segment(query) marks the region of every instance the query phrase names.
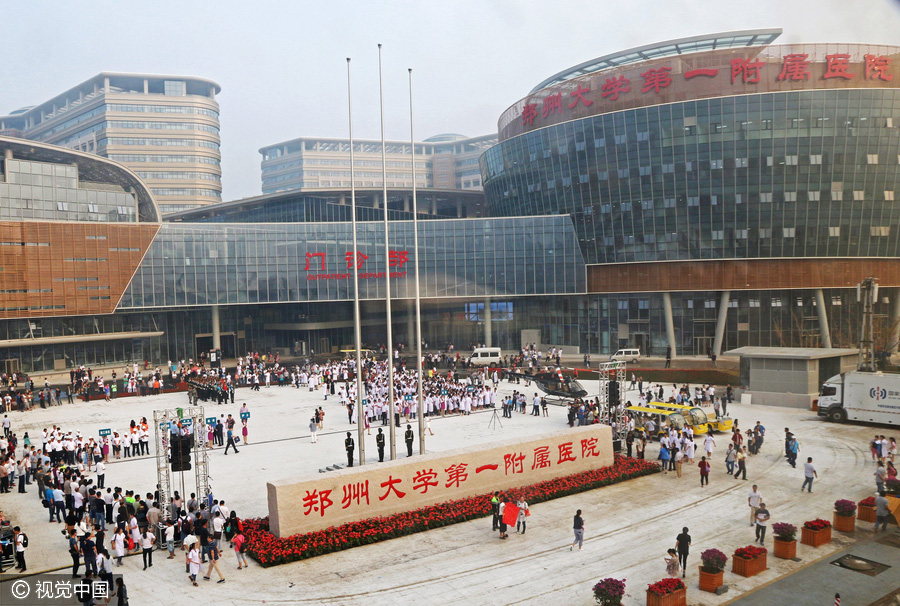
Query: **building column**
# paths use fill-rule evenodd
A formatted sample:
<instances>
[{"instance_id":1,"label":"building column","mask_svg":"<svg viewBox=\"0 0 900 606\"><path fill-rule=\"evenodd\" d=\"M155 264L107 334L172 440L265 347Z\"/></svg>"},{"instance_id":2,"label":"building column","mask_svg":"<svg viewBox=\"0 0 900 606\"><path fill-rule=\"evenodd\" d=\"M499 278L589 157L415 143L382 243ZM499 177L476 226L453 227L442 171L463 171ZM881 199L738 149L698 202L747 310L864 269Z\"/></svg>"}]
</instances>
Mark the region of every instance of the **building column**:
<instances>
[{"instance_id":1,"label":"building column","mask_svg":"<svg viewBox=\"0 0 900 606\"><path fill-rule=\"evenodd\" d=\"M456 206L457 213L457 217L460 218L463 216L462 213L462 203L459 201L457 201Z\"/></svg>"},{"instance_id":2,"label":"building column","mask_svg":"<svg viewBox=\"0 0 900 606\"><path fill-rule=\"evenodd\" d=\"M720 298L713 348L713 354L717 356L721 356L721 351L726 323L728 306L730 301L730 291L722 291Z\"/></svg>"},{"instance_id":3,"label":"building column","mask_svg":"<svg viewBox=\"0 0 900 606\"><path fill-rule=\"evenodd\" d=\"M8 159L13 159L13 154L11 149L7 149L5 150L4 151L4 155L5 159L10 160Z\"/></svg>"},{"instance_id":4,"label":"building column","mask_svg":"<svg viewBox=\"0 0 900 606\"><path fill-rule=\"evenodd\" d=\"M431 214L433 215L437 215L438 213L437 205L437 201L435 196L430 197L431 207Z\"/></svg>"},{"instance_id":5,"label":"building column","mask_svg":"<svg viewBox=\"0 0 900 606\"><path fill-rule=\"evenodd\" d=\"M898 349L898 342L900 342L900 288L893 289L894 290L891 302L890 324L892 328L890 342L889 351L892 353L897 353L900 349Z\"/></svg>"},{"instance_id":6,"label":"building column","mask_svg":"<svg viewBox=\"0 0 900 606\"><path fill-rule=\"evenodd\" d=\"M415 300L409 300L407 316L407 342L409 353L415 356L416 348L415 319Z\"/></svg>"},{"instance_id":7,"label":"building column","mask_svg":"<svg viewBox=\"0 0 900 606\"><path fill-rule=\"evenodd\" d=\"M220 319L219 310L219 306L214 304L211 308L212 330L212 349L221 349Z\"/></svg>"},{"instance_id":8,"label":"building column","mask_svg":"<svg viewBox=\"0 0 900 606\"><path fill-rule=\"evenodd\" d=\"M487 347L492 347L492 325L491 306L491 302L489 298L485 298L484 303L484 345Z\"/></svg>"},{"instance_id":9,"label":"building column","mask_svg":"<svg viewBox=\"0 0 900 606\"><path fill-rule=\"evenodd\" d=\"M403 209L406 213L411 211L410 205L411 201L411 198L409 194L405 194L403 197Z\"/></svg>"},{"instance_id":10,"label":"building column","mask_svg":"<svg viewBox=\"0 0 900 606\"><path fill-rule=\"evenodd\" d=\"M670 348L671 358L675 359L677 354L677 350L674 326L673 312L672 307L671 296L669 292L664 292L663 295L664 310L665 322L668 346Z\"/></svg>"},{"instance_id":11,"label":"building column","mask_svg":"<svg viewBox=\"0 0 900 606\"><path fill-rule=\"evenodd\" d=\"M825 296L821 288L816 290L815 295L820 334L822 345L825 348L831 348L832 346L826 308Z\"/></svg>"}]
</instances>

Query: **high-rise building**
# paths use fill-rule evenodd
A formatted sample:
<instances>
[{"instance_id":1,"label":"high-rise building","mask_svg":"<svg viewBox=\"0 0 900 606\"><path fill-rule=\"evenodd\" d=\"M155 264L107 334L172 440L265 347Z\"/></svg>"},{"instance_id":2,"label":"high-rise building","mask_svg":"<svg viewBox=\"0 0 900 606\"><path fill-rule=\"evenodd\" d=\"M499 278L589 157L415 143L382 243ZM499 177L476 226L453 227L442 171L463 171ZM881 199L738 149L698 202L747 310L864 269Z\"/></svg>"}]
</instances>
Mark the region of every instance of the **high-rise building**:
<instances>
[{"instance_id":1,"label":"high-rise building","mask_svg":"<svg viewBox=\"0 0 900 606\"><path fill-rule=\"evenodd\" d=\"M301 137L261 148L262 194L299 189L346 188L350 187L350 139ZM482 183L478 159L484 151L497 143L497 135L487 135L471 138L456 134L441 134L416 144L416 186L420 188L482 190ZM358 139L353 141L356 187L382 187L382 172L381 141ZM412 188L410 141L387 141L385 156L388 188Z\"/></svg>"},{"instance_id":2,"label":"high-rise building","mask_svg":"<svg viewBox=\"0 0 900 606\"><path fill-rule=\"evenodd\" d=\"M38 105L21 109L0 118L0 134L24 138L87 152L114 160L134 170L149 187L162 212L174 212L221 201L219 109L215 96L221 91L219 84L203 78L136 74L102 73Z\"/></svg>"}]
</instances>

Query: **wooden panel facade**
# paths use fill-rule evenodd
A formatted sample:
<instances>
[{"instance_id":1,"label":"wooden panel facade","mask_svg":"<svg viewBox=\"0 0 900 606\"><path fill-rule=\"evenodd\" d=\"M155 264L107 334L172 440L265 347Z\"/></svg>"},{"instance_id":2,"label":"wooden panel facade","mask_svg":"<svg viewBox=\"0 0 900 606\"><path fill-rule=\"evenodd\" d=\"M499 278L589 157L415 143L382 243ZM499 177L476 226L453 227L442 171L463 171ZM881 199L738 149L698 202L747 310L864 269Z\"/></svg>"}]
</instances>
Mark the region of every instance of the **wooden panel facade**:
<instances>
[{"instance_id":1,"label":"wooden panel facade","mask_svg":"<svg viewBox=\"0 0 900 606\"><path fill-rule=\"evenodd\" d=\"M792 259L715 260L632 263L589 265L587 269L588 293L608 293L749 290L773 290L829 288L852 288L863 279L871 276L877 278L881 286L900 286L900 259L868 258L800 258Z\"/></svg>"},{"instance_id":2,"label":"wooden panel facade","mask_svg":"<svg viewBox=\"0 0 900 606\"><path fill-rule=\"evenodd\" d=\"M113 313L124 292L160 227L156 224L49 222L17 222L1 221L0 226L0 319Z\"/></svg>"}]
</instances>

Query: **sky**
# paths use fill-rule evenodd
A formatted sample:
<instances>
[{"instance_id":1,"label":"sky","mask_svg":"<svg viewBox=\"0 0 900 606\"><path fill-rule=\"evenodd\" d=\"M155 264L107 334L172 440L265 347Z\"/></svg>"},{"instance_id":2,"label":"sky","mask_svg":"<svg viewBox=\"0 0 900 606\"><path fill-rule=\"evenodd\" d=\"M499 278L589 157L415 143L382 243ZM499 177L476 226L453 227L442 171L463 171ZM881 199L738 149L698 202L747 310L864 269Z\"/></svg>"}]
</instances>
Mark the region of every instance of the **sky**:
<instances>
[{"instance_id":1,"label":"sky","mask_svg":"<svg viewBox=\"0 0 900 606\"><path fill-rule=\"evenodd\" d=\"M545 78L571 66L605 54L670 39L737 30L780 27L785 31L775 43L851 42L900 45L900 0L756 0L752 2L693 0L456 0L452 1L346 0L315 1L85 0L22 2L1 0L4 57L0 64L0 115L44 101L103 71L201 76L219 82L224 201L260 194L260 147L297 137L346 137L348 133L347 58L351 57L354 137L380 139L377 43L383 44L383 59L386 138L409 140L409 71L412 67L415 134L417 141L446 131L471 136L496 133L498 116Z\"/></svg>"}]
</instances>

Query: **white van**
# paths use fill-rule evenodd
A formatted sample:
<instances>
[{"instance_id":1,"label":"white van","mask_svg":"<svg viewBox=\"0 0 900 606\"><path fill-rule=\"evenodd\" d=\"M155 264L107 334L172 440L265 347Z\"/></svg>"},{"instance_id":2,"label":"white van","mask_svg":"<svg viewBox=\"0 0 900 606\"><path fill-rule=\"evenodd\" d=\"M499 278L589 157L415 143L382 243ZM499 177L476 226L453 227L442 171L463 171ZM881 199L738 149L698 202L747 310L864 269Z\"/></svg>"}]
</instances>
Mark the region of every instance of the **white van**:
<instances>
[{"instance_id":1,"label":"white van","mask_svg":"<svg viewBox=\"0 0 900 606\"><path fill-rule=\"evenodd\" d=\"M485 366L493 368L501 366L502 362L501 349L498 347L475 348L472 354L469 358L469 363L474 366Z\"/></svg>"},{"instance_id":2,"label":"white van","mask_svg":"<svg viewBox=\"0 0 900 606\"><path fill-rule=\"evenodd\" d=\"M633 363L637 363L641 358L641 354L639 349L620 349L613 354L609 359L611 361L625 361Z\"/></svg>"}]
</instances>

